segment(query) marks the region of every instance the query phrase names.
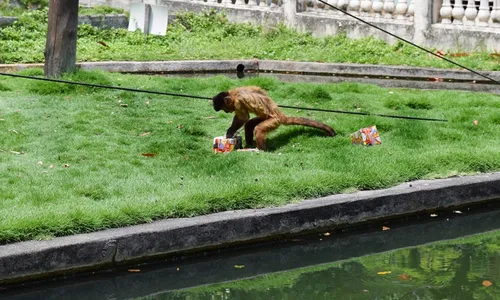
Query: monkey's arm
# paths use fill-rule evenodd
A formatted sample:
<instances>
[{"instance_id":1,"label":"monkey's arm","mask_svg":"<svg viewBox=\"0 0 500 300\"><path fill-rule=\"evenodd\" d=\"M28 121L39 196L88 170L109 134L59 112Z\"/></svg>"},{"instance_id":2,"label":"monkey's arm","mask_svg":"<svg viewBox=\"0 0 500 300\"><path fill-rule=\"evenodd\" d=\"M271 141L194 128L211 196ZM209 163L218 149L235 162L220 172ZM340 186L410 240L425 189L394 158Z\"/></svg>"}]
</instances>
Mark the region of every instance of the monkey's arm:
<instances>
[{"instance_id":1,"label":"monkey's arm","mask_svg":"<svg viewBox=\"0 0 500 300\"><path fill-rule=\"evenodd\" d=\"M226 133L226 137L228 138L232 138L238 129L239 129L245 124L247 120L241 118L236 115L235 115L233 119L232 124L229 128Z\"/></svg>"}]
</instances>

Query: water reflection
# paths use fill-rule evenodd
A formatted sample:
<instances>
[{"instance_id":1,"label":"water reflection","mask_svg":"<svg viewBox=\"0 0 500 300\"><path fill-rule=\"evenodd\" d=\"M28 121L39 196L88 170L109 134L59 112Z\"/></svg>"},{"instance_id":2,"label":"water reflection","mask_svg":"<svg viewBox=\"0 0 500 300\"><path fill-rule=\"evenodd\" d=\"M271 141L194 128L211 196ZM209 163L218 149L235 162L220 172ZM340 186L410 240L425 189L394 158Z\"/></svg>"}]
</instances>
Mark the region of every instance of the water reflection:
<instances>
[{"instance_id":1,"label":"water reflection","mask_svg":"<svg viewBox=\"0 0 500 300\"><path fill-rule=\"evenodd\" d=\"M500 291L500 230L470 237L423 246L399 250L328 264L255 277L255 278L170 292L140 299L293 299L500 299ZM492 285L487 287L489 281Z\"/></svg>"},{"instance_id":2,"label":"water reflection","mask_svg":"<svg viewBox=\"0 0 500 300\"><path fill-rule=\"evenodd\" d=\"M240 299L245 300L268 299L500 299L500 210L486 213L440 216L432 221L411 225L395 223L389 224L390 230L384 231L379 228L372 232L345 236L321 235L249 249L214 254L202 258L137 266L142 272L132 273L123 270L107 275L63 282L59 281L50 282L34 287L0 293L0 299L212 299Z\"/></svg>"}]
</instances>

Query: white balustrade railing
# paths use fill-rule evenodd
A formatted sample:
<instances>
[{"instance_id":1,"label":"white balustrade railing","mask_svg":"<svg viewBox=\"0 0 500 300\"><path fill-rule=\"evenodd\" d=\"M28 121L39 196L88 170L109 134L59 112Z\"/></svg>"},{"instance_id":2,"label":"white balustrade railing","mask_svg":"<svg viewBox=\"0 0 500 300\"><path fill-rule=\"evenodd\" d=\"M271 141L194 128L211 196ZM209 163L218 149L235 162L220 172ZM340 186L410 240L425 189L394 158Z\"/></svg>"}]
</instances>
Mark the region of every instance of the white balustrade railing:
<instances>
[{"instance_id":1,"label":"white balustrade railing","mask_svg":"<svg viewBox=\"0 0 500 300\"><path fill-rule=\"evenodd\" d=\"M442 2L439 11L440 23L445 24L450 24L459 26L500 27L500 0L436 0ZM400 20L413 22L415 9L414 0L328 0L326 2L353 15L371 18L379 18ZM339 14L338 10L331 9L328 5L319 4L317 0L302 0L306 11L312 13L330 14L333 15ZM479 1L479 6L475 2Z\"/></svg>"},{"instance_id":2,"label":"white balustrade railing","mask_svg":"<svg viewBox=\"0 0 500 300\"><path fill-rule=\"evenodd\" d=\"M416 0L328 0L327 3L332 5L353 15L370 18L380 18L413 21L414 11L414 7L413 2ZM303 0L303 3L307 12L316 13L321 13L335 15L342 14L326 5L318 5L316 0Z\"/></svg>"},{"instance_id":3,"label":"white balustrade railing","mask_svg":"<svg viewBox=\"0 0 500 300\"><path fill-rule=\"evenodd\" d=\"M443 0L440 10L440 23L445 24L450 24L460 26L496 27L500 27L500 0L480 0L478 6L475 0L454 0L453 3L449 0Z\"/></svg>"}]
</instances>

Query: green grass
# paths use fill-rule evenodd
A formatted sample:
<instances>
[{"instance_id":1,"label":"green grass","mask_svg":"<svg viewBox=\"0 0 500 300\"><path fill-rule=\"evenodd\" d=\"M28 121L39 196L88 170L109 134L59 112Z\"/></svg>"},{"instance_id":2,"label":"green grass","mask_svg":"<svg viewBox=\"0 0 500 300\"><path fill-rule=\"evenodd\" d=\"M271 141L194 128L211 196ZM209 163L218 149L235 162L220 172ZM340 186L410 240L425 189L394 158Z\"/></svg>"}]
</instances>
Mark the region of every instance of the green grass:
<instances>
[{"instance_id":1,"label":"green grass","mask_svg":"<svg viewBox=\"0 0 500 300\"><path fill-rule=\"evenodd\" d=\"M212 138L223 134L231 122L232 115L214 112L208 101L63 85L4 77L0 78L0 232L0 242L40 239L146 222L167 217L187 217L225 210L273 206L330 194L388 187L405 181L500 170L499 141L496 137L500 129L500 97L488 94L450 91L427 91L381 88L376 86L353 83L327 84L283 83L266 76L236 80L221 76L198 79L113 74L81 71L65 79L205 96L212 96L221 90L242 85L259 85L269 90L271 96L280 104L448 119L449 123L438 123L287 110L290 115L308 117L322 121L334 127L339 136L327 139L321 131L297 126L280 127L268 137L268 153L233 153L226 155L212 154ZM371 147L354 146L350 144L350 133L375 123L380 131L383 144ZM22 73L41 76L42 70L31 69ZM143 157L142 153L155 153L156 157ZM480 125L472 124L476 118Z\"/></svg>"},{"instance_id":2,"label":"green grass","mask_svg":"<svg viewBox=\"0 0 500 300\"><path fill-rule=\"evenodd\" d=\"M129 32L125 29L100 30L89 25L80 25L78 32L77 61L128 61L132 60L139 61L205 59L264 59L323 62L421 66L425 67L456 68L451 64L439 59L410 45L400 42L394 45L369 37L357 40L350 39L344 34L317 39L308 33L300 34L283 26L272 28L230 23L224 15L211 12L205 12L199 15L189 14L180 14L174 23L169 24L166 36L158 36L150 35L146 37L141 32ZM0 63L34 63L45 61L43 56L47 26L46 20L47 14L45 9L26 13L20 17L20 21L10 27L0 28ZM469 56L459 57L447 56L451 59L473 69L484 70L500 70L500 60L498 56L483 52L473 52ZM108 47L104 46L98 42L104 42Z\"/></svg>"},{"instance_id":3,"label":"green grass","mask_svg":"<svg viewBox=\"0 0 500 300\"><path fill-rule=\"evenodd\" d=\"M93 15L116 14L125 14L126 12L122 9L102 5L98 5L93 7L79 7L79 15ZM12 16L19 17L33 9L33 4L27 3L25 6L29 8L22 7L10 6L9 7L8 0L0 0L0 16ZM48 1L32 1L36 3L36 8L40 10L48 8Z\"/></svg>"}]
</instances>

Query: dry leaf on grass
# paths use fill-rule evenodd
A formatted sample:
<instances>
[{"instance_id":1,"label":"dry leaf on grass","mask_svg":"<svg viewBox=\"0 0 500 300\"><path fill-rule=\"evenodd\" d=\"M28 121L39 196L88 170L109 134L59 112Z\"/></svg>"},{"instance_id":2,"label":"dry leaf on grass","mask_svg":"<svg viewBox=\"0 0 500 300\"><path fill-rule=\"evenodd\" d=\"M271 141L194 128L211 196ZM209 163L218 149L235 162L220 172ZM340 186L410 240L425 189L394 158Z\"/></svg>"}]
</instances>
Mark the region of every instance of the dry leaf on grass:
<instances>
[{"instance_id":1,"label":"dry leaf on grass","mask_svg":"<svg viewBox=\"0 0 500 300\"><path fill-rule=\"evenodd\" d=\"M152 153L143 153L140 155L147 157L153 157L157 155L158 154Z\"/></svg>"},{"instance_id":2,"label":"dry leaf on grass","mask_svg":"<svg viewBox=\"0 0 500 300\"><path fill-rule=\"evenodd\" d=\"M105 43L101 41L98 41L99 44L107 48L109 48L109 46Z\"/></svg>"},{"instance_id":3,"label":"dry leaf on grass","mask_svg":"<svg viewBox=\"0 0 500 300\"><path fill-rule=\"evenodd\" d=\"M468 56L471 54L467 53L451 53L450 55L453 57L463 57Z\"/></svg>"},{"instance_id":4,"label":"dry leaf on grass","mask_svg":"<svg viewBox=\"0 0 500 300\"><path fill-rule=\"evenodd\" d=\"M492 284L490 281L486 280L485 279L482 283L482 285L486 287L490 287Z\"/></svg>"},{"instance_id":5,"label":"dry leaf on grass","mask_svg":"<svg viewBox=\"0 0 500 300\"><path fill-rule=\"evenodd\" d=\"M144 132L142 133L141 133L137 136L145 136L151 134L151 132Z\"/></svg>"},{"instance_id":6,"label":"dry leaf on grass","mask_svg":"<svg viewBox=\"0 0 500 300\"><path fill-rule=\"evenodd\" d=\"M437 50L435 53L440 56L445 56L446 54L446 53L440 50Z\"/></svg>"},{"instance_id":7,"label":"dry leaf on grass","mask_svg":"<svg viewBox=\"0 0 500 300\"><path fill-rule=\"evenodd\" d=\"M401 280L407 280L411 279L411 276L407 274L401 274L397 277Z\"/></svg>"},{"instance_id":8,"label":"dry leaf on grass","mask_svg":"<svg viewBox=\"0 0 500 300\"><path fill-rule=\"evenodd\" d=\"M390 274L393 272L391 271L380 271L382 272L377 272L378 275L385 275Z\"/></svg>"},{"instance_id":9,"label":"dry leaf on grass","mask_svg":"<svg viewBox=\"0 0 500 300\"><path fill-rule=\"evenodd\" d=\"M128 269L128 272L140 272L140 269Z\"/></svg>"}]
</instances>

